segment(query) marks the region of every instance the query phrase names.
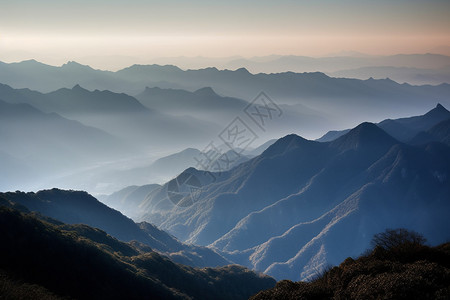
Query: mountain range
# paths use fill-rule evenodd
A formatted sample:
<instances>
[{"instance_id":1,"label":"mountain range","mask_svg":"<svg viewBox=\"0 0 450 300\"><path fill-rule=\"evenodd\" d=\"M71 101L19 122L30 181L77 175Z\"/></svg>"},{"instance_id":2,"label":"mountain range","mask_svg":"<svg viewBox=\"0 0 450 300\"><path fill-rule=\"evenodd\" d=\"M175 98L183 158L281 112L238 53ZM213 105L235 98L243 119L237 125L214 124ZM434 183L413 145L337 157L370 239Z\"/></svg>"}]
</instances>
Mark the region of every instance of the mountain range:
<instances>
[{"instance_id":1,"label":"mountain range","mask_svg":"<svg viewBox=\"0 0 450 300\"><path fill-rule=\"evenodd\" d=\"M16 120L27 133L23 135L10 132L9 143L3 145L1 158L4 162L5 169L19 175L10 177L4 189L41 189L55 186L88 190L95 193L109 193L130 185L141 185L149 182L160 183L174 176L189 166L196 166L193 155L181 162L175 162L174 157L166 158L172 165L156 161L171 149L183 149L187 146L197 146L201 149L224 132L237 116L247 125L252 127L255 135L258 139L267 140L290 131L294 128L302 128L303 132L321 132L333 124L329 117L302 105L279 104L281 118L274 119L262 130L244 111L251 105L244 100L220 96L210 88L204 88L194 92L180 90L149 88L136 99L126 94L107 91L89 91L77 84L71 89L64 88L48 93L42 93L26 89L14 89L7 85L0 84L0 95L5 102L15 105ZM71 127L53 124L54 128L41 134L35 134L35 130L41 128L40 124L19 117L20 110L31 106L45 118L57 115L105 136L99 137L86 133L83 140L75 136ZM49 143L44 143L45 139L51 140L53 144L60 143L66 147L54 145L47 150ZM23 150L39 151L40 147L44 150L37 153L23 153ZM81 155L91 160L85 162L76 157ZM247 155L243 153L236 163L242 162ZM33 136L29 139L21 138L32 132ZM70 168L69 163L73 163L77 168ZM8 148L8 144L21 151ZM234 151L228 147L223 152ZM16 123L5 124L5 128ZM35 169L36 175L28 171ZM33 180L34 186L28 186ZM51 164L56 169L49 169ZM18 180L22 175L25 180ZM69 143L64 141L70 137ZM55 121L47 120L49 124Z\"/></svg>"},{"instance_id":2,"label":"mountain range","mask_svg":"<svg viewBox=\"0 0 450 300\"><path fill-rule=\"evenodd\" d=\"M183 69L195 69L215 66L220 69L228 69L233 70L244 67L252 73L279 73L288 71L297 72L312 72L319 71L333 77L340 77L366 79L371 77L379 79L389 78L400 83L405 82L418 85L427 84L435 85L450 82L449 72L450 60L448 56L433 54L403 54L384 56L377 56L351 52L333 54L326 57L314 57L287 55L274 55L248 58L238 57L215 58L199 57L173 57L156 59L152 62L161 65L174 64Z\"/></svg>"},{"instance_id":3,"label":"mountain range","mask_svg":"<svg viewBox=\"0 0 450 300\"><path fill-rule=\"evenodd\" d=\"M430 99L437 100L446 106L450 104L448 83L435 86L414 86L407 84L400 84L388 79L377 80L371 79L365 80L338 78L333 78L319 72L309 73L300 73L288 72L268 74L253 74L242 67L234 71L211 68L184 71L175 66L145 65L134 65L115 72L97 70L72 62L59 67L50 66L34 61L26 61L20 63L2 64L0 68L0 81L15 88L29 88L45 92L53 91L62 87L71 88L78 84L89 90L105 90L132 95L138 95L148 87L179 89L194 91L206 87L210 87L219 94L251 102L262 90L280 104L300 104L322 112L333 111L342 116L341 122L350 115L357 116L359 122L384 116L400 110L407 114L417 113L429 106ZM401 61L400 57L391 57L389 62ZM401 57L408 61L414 61L414 56ZM436 56L438 62L442 62L445 57ZM371 114L363 113L371 110Z\"/></svg>"},{"instance_id":4,"label":"mountain range","mask_svg":"<svg viewBox=\"0 0 450 300\"><path fill-rule=\"evenodd\" d=\"M187 145L204 140L219 131L220 127L211 123L197 120L188 116L182 116L174 117L146 107L133 97L122 93L115 93L108 91L89 91L76 84L72 89L64 88L45 94L25 89L13 89L6 85L0 85L0 94L3 100L12 103L25 103L48 113L57 113L65 117L102 130L116 136L129 143L142 147L157 146L158 144L173 145L174 141L181 145L184 141ZM195 136L186 137L187 132L196 132Z\"/></svg>"},{"instance_id":5,"label":"mountain range","mask_svg":"<svg viewBox=\"0 0 450 300\"><path fill-rule=\"evenodd\" d=\"M359 53L355 55L338 54L326 57L316 57L296 56L292 55L288 56L279 56L275 55L263 57L256 57L248 59L237 58L226 64L224 68L236 69L234 68L244 67L255 73L277 73L289 70L295 72L309 72L320 71L326 73L334 73L351 69L367 68L371 67L373 68L389 66L396 68L410 68L436 70L450 66L450 59L448 56L436 54L402 54L382 56L376 56ZM387 72L382 78L389 77ZM371 75L367 77L375 77L373 73Z\"/></svg>"},{"instance_id":6,"label":"mountain range","mask_svg":"<svg viewBox=\"0 0 450 300\"><path fill-rule=\"evenodd\" d=\"M140 219L150 220L158 226L185 241L215 248L232 261L264 272L279 279L287 278L295 280L306 279L328 264L335 264L349 256L358 255L367 249L370 236L387 228L405 227L421 232L433 243L444 242L448 237L450 223L447 217L450 195L449 185L450 159L448 145L434 142L416 146L400 142L373 123L363 123L331 142L321 142L309 141L295 135L289 135L277 141L260 155L226 172L219 174L201 171L191 168L184 171L176 181L183 182L182 178L195 177L198 182L195 200L189 192L180 195L192 205L174 205L169 193L173 190L170 182L156 189L141 203L140 208L145 210ZM413 128L420 119L424 122L436 114L434 110L420 118L412 118L416 122L403 122Z\"/></svg>"},{"instance_id":7,"label":"mountain range","mask_svg":"<svg viewBox=\"0 0 450 300\"><path fill-rule=\"evenodd\" d=\"M141 298L147 293L163 298L245 298L274 284L272 279L249 271L245 267L278 279L312 280L330 265L336 265L348 257L356 257L368 249L372 236L388 228L404 228L422 233L433 246L448 241L450 229L450 113L445 107L450 105L450 84L422 85L401 84L389 79L364 79L334 78L321 72L305 73L286 72L253 74L243 66L233 71L214 68L185 70L169 65L134 65L115 72L98 70L72 61L58 68L33 61L0 64L0 190L33 190L0 193L0 220L2 233L0 279L15 292L34 290L46 297L93 298L94 278L102 275L100 294ZM363 72L379 72L385 63L406 73L430 70L431 77L440 66L445 70L449 57L435 55L320 59L279 57L254 58L249 64L266 68L285 64L329 65L329 72L339 72L341 66ZM330 131L317 140L311 140L331 128L344 129ZM416 115L433 106L437 106L423 115ZM235 154L236 161L222 160ZM90 262L97 269L89 274ZM205 166L198 161L199 156L207 161ZM133 293L130 282L137 282ZM76 277L83 277L82 281L73 283ZM74 273L64 278L69 269Z\"/></svg>"},{"instance_id":8,"label":"mountain range","mask_svg":"<svg viewBox=\"0 0 450 300\"><path fill-rule=\"evenodd\" d=\"M400 141L404 142L408 142L412 140L416 140L415 144L419 142L419 138L416 136L425 134L428 130L432 130L433 133L429 136L427 141L436 141L445 142L445 132L443 133L442 138L438 138L441 134L437 131L444 130L445 125L439 125L439 123L444 122L443 124L450 119L450 112L445 107L438 103L436 107L424 115L397 119L386 119L376 125ZM336 131L330 131L316 141L324 142L331 141L349 132L350 128L346 130ZM436 138L433 139L433 134ZM438 126L434 129L432 128Z\"/></svg>"},{"instance_id":9,"label":"mountain range","mask_svg":"<svg viewBox=\"0 0 450 300\"><path fill-rule=\"evenodd\" d=\"M327 73L329 76L362 79L366 79L373 78L378 79L389 78L399 83L404 83L406 82L415 85L427 84L436 85L450 82L450 67L445 67L437 69L425 69L401 67L363 67L355 69L343 70Z\"/></svg>"}]
</instances>

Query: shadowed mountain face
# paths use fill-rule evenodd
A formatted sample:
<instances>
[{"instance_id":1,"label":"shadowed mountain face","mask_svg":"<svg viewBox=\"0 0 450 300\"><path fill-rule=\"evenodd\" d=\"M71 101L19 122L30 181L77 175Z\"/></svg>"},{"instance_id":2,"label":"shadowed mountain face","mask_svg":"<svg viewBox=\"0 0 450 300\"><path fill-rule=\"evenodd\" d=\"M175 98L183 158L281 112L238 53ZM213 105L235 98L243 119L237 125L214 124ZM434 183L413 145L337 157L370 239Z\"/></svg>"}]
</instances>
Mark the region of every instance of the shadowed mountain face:
<instances>
[{"instance_id":1,"label":"shadowed mountain face","mask_svg":"<svg viewBox=\"0 0 450 300\"><path fill-rule=\"evenodd\" d=\"M189 265L202 267L211 266L222 266L231 263L211 249L190 245L183 244L173 237L154 226L145 222L137 224L117 211L108 207L87 193L86 192L68 191L54 189L40 191L36 193L11 192L5 193L0 193L0 197L9 201L26 207L28 210L38 212L44 215L69 224L84 224L101 229L112 236L122 241L129 242L134 240L147 246L158 252L166 255L172 257L174 261ZM134 193L139 193L139 190L135 190Z\"/></svg>"},{"instance_id":2,"label":"shadowed mountain face","mask_svg":"<svg viewBox=\"0 0 450 300\"><path fill-rule=\"evenodd\" d=\"M450 224L446 213L450 207L450 150L445 144L436 143L415 147L401 143L374 124L363 123L331 143L309 141L295 135L289 135L277 141L259 156L223 174L208 173L189 169L184 173L197 178L202 184L191 206L174 206L169 197L170 186L166 184L149 195L141 206L147 213L142 216L142 220L149 220L183 240L215 247L235 262L263 271L279 279L287 278L296 280L308 278L327 264L336 264L350 255L358 255L367 249L370 236L389 227L405 227L424 233L434 245L449 238ZM193 195L183 194L187 198Z\"/></svg>"},{"instance_id":3,"label":"shadowed mountain face","mask_svg":"<svg viewBox=\"0 0 450 300\"><path fill-rule=\"evenodd\" d=\"M52 219L15 210L7 207L18 207L0 197L0 232L2 239L0 250L0 283L2 287L2 296L7 298L64 299L68 297L78 299L99 298L122 299L217 299L244 299L261 290L273 287L274 279L259 275L239 266L228 266L220 268L209 268L197 269L176 264L167 258L151 250L120 242L100 230L83 225L68 225Z\"/></svg>"},{"instance_id":4,"label":"shadowed mountain face","mask_svg":"<svg viewBox=\"0 0 450 300\"><path fill-rule=\"evenodd\" d=\"M418 145L427 143L432 142L441 142L449 146L450 146L450 118L437 124L426 131L423 131L417 134L414 138L409 141L409 143Z\"/></svg>"}]
</instances>

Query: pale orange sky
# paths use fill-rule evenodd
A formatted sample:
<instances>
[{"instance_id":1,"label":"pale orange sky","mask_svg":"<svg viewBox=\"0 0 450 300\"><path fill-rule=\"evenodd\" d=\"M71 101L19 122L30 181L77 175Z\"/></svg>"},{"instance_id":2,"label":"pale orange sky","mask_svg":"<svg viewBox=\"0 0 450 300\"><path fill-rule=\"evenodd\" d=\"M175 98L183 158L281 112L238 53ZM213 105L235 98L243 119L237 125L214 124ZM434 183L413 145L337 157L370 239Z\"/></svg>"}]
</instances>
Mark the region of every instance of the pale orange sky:
<instances>
[{"instance_id":1,"label":"pale orange sky","mask_svg":"<svg viewBox=\"0 0 450 300\"><path fill-rule=\"evenodd\" d=\"M303 1L284 0L278 1L241 1L233 0L225 2L207 1L147 1L141 0L53 1L16 0L0 4L0 60L8 62L35 59L50 64L59 65L71 59L105 69L116 69L129 62L151 63L152 59L160 57L194 56L215 57L241 56L248 57L274 54L293 55L322 56L343 51L354 51L378 55L433 52L450 55L450 1L385 0Z\"/></svg>"}]
</instances>

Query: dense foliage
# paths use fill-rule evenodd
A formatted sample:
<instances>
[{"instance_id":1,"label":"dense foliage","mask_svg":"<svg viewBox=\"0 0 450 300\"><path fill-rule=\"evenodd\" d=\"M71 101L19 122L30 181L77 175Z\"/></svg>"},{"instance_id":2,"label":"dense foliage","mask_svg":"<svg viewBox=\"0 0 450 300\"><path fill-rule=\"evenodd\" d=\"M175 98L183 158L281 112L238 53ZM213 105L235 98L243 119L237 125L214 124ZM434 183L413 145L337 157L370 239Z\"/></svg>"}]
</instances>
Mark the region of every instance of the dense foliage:
<instances>
[{"instance_id":1,"label":"dense foliage","mask_svg":"<svg viewBox=\"0 0 450 300\"><path fill-rule=\"evenodd\" d=\"M214 269L210 268L197 269L176 264L164 257L148 249L144 252L130 244L120 242L100 230L83 225L69 225L10 208L0 206L0 235L2 240L0 244L0 293L2 299L32 298L37 299L73 298L78 299L182 299L186 298L203 299L245 299L260 290L274 286L273 278L258 275L242 267L231 266Z\"/></svg>"},{"instance_id":2,"label":"dense foliage","mask_svg":"<svg viewBox=\"0 0 450 300\"><path fill-rule=\"evenodd\" d=\"M436 247L429 247L424 245L424 238L415 232L410 232L403 229L396 229L375 235L373 242L375 246L373 250L355 260L349 257L337 267L331 268L310 282L294 282L286 280L278 282L275 288L261 292L251 298L255 300L270 299L450 299L450 242Z\"/></svg>"}]
</instances>

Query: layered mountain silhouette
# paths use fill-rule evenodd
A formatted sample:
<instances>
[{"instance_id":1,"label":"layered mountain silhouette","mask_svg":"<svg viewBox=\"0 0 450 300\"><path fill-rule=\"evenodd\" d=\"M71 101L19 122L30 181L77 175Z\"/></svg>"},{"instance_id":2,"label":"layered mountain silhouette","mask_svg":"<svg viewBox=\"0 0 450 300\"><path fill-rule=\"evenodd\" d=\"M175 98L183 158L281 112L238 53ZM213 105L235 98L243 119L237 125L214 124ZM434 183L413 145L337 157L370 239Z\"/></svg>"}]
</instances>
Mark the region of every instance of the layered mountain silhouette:
<instances>
[{"instance_id":1,"label":"layered mountain silhouette","mask_svg":"<svg viewBox=\"0 0 450 300\"><path fill-rule=\"evenodd\" d=\"M414 85L429 84L436 85L450 82L450 68L446 67L434 69L399 67L381 66L383 67L364 67L353 69L349 69L326 73L333 77L339 77L363 79L373 78L378 79L389 78L399 83L407 82Z\"/></svg>"},{"instance_id":2,"label":"layered mountain silhouette","mask_svg":"<svg viewBox=\"0 0 450 300\"><path fill-rule=\"evenodd\" d=\"M226 124L248 105L248 102L240 99L228 97L222 97L215 93L213 89L209 87L205 87L192 92L176 89L162 89L157 87L151 88L147 87L144 91L136 96L139 101L148 108L155 109L167 113L177 115L184 115L188 113L193 116L197 116L204 119L209 119L212 114L222 122Z\"/></svg>"},{"instance_id":3,"label":"layered mountain silhouette","mask_svg":"<svg viewBox=\"0 0 450 300\"><path fill-rule=\"evenodd\" d=\"M132 217L142 200L144 198L151 192L159 186L158 184L147 184L149 185L137 186L129 186L111 194L112 195L103 195L97 196L97 199L106 204L110 207L119 211L127 216Z\"/></svg>"},{"instance_id":4,"label":"layered mountain silhouette","mask_svg":"<svg viewBox=\"0 0 450 300\"><path fill-rule=\"evenodd\" d=\"M413 84L418 81L423 84L435 82L437 76L439 76L442 67L450 65L450 57L437 54L403 54L384 56L373 56L360 53L341 53L327 57L314 58L310 57L289 55L290 56L279 56L275 55L263 57L258 57L247 59L240 58L229 62L225 67L232 69L243 67L247 68L253 73L277 73L289 70L295 72L307 72L320 71L334 76L366 79L371 77L399 79L399 82L408 82ZM430 78L420 78L413 76L416 75L436 75ZM416 73L412 73L412 71L423 71ZM389 75L397 75L393 78ZM399 73L400 71L406 72L408 73ZM433 81L427 81L429 79Z\"/></svg>"},{"instance_id":5,"label":"layered mountain silhouette","mask_svg":"<svg viewBox=\"0 0 450 300\"><path fill-rule=\"evenodd\" d=\"M56 173L62 170L75 169L82 165L96 163L107 160L120 158L123 153L134 153L133 147L125 146L122 140L96 128L83 125L79 122L67 119L55 113L45 113L27 104L11 104L0 100L0 137L2 141L0 148L2 167L0 171L4 180L0 184L0 189L4 190L19 185L26 186L32 181L37 182L52 173Z\"/></svg>"},{"instance_id":6,"label":"layered mountain silhouette","mask_svg":"<svg viewBox=\"0 0 450 300\"><path fill-rule=\"evenodd\" d=\"M430 130L434 126L449 119L450 119L450 112L445 107L438 103L435 108L423 115L405 118L393 119L387 119L377 124L382 129L400 141L404 142L408 142L418 134ZM328 132L316 141L324 142L331 141L349 132L350 128L345 130Z\"/></svg>"},{"instance_id":7,"label":"layered mountain silhouette","mask_svg":"<svg viewBox=\"0 0 450 300\"><path fill-rule=\"evenodd\" d=\"M0 85L0 93L5 101L13 103L27 103L45 112L55 112L65 117L79 121L87 125L98 128L123 139L137 146L144 147L156 147L162 144L166 146L172 145L193 144L203 141L219 131L220 127L210 122L200 121L188 116L174 117L145 107L135 98L122 93L115 93L108 91L89 91L76 84L72 89L65 88L44 94L26 89L13 89L5 85Z\"/></svg>"},{"instance_id":8,"label":"layered mountain silhouette","mask_svg":"<svg viewBox=\"0 0 450 300\"><path fill-rule=\"evenodd\" d=\"M0 281L2 288L2 296L8 298L62 299L75 298L148 299L241 299L246 299L258 291L272 287L274 283L273 279L251 272L243 267L233 266L197 269L177 264L153 251L140 245L120 242L103 231L84 225L68 225L47 217L30 213L24 208L2 197L0 199L0 232L3 240L0 249Z\"/></svg>"},{"instance_id":9,"label":"layered mountain silhouette","mask_svg":"<svg viewBox=\"0 0 450 300\"><path fill-rule=\"evenodd\" d=\"M406 84L400 84L388 79L376 80L372 79L364 80L337 78L332 78L322 73L297 73L289 72L266 74L262 73L252 74L242 67L234 71L211 68L196 70L182 70L174 66L146 65L136 65L114 72L95 70L89 67L73 63L57 67L48 66L34 61L27 61L22 63L2 64L0 82L19 88L27 87L45 92L53 91L62 87L70 88L78 84L90 90L108 90L116 92L123 92L133 95L139 94L147 87L153 87L190 90L194 91L205 87L209 87L221 94L250 101L254 99L259 92L263 91L281 103L302 104L324 112L328 109L344 115L343 120L350 116L357 116L359 121L366 120L375 116L382 117L396 109L411 113L425 109L429 104L429 99L437 99L446 106L450 104L449 92L450 88L448 84L443 84L436 86L413 86ZM389 60L393 64L401 58L393 57ZM363 111L372 111L365 115ZM412 61L411 56L406 59Z\"/></svg>"},{"instance_id":10,"label":"layered mountain silhouette","mask_svg":"<svg viewBox=\"0 0 450 300\"><path fill-rule=\"evenodd\" d=\"M130 217L138 216L135 214L141 209L137 206L142 202L143 197L137 198L133 197L136 201L127 201L126 205L116 206L116 197L136 188L141 188L146 189L147 185L144 183L153 182L160 182L162 183L174 178L184 170L190 167L196 167L201 168L200 160L204 159L205 153L195 148L187 148L183 150L160 158L150 164L124 170L114 169L99 175L97 179L110 182L117 187L125 186L124 188L111 194L101 196L101 200L111 206L123 212ZM205 167L219 163L222 170L227 170L244 162L260 153L268 147L266 143L259 147L248 151L244 151L240 154L226 146L218 148L217 151L211 149L208 154L213 160ZM133 186L126 186L129 184Z\"/></svg>"},{"instance_id":11,"label":"layered mountain silhouette","mask_svg":"<svg viewBox=\"0 0 450 300\"><path fill-rule=\"evenodd\" d=\"M191 206L175 206L168 196L169 185L165 184L151 193L141 205L148 212L142 216L142 220L151 220L158 226L183 240L216 248L233 261L264 272L279 279L307 279L327 264L336 264L347 257L358 255L367 249L370 237L388 227L404 227L424 233L434 245L448 239L449 225L447 214L450 204L449 174L450 170L450 150L444 143L430 143L419 146L413 146L400 142L373 123L363 123L332 142L313 142L292 134L280 139L259 156L234 168L228 172L218 174L189 169L183 172L197 178L203 184Z\"/></svg>"}]
</instances>

